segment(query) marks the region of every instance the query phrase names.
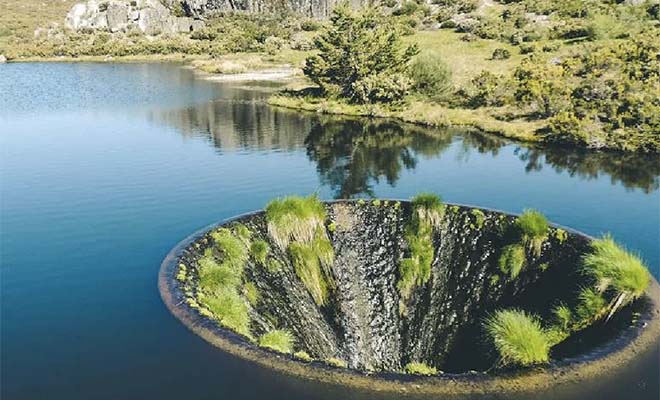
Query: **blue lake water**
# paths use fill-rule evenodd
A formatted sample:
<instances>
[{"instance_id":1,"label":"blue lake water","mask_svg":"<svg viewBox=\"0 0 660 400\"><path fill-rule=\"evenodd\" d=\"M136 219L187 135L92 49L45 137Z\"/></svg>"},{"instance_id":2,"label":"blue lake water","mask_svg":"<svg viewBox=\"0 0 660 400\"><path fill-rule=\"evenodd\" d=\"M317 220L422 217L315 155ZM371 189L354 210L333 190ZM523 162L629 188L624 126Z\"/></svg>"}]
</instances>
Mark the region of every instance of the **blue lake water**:
<instances>
[{"instance_id":1,"label":"blue lake water","mask_svg":"<svg viewBox=\"0 0 660 400\"><path fill-rule=\"evenodd\" d=\"M380 399L383 395L355 392L277 374L221 352L186 330L164 307L155 284L161 260L176 243L195 230L226 217L261 208L273 197L317 191L323 199L370 196L407 198L421 191L436 191L448 202L466 203L518 213L531 206L545 213L551 221L595 235L607 232L643 257L656 277L660 276L660 158L533 148L476 133L419 128L381 121L347 120L270 108L263 101L271 89L268 85L247 87L222 85L195 78L192 71L168 64L36 64L0 65L0 169L1 399L335 399ZM623 371L620 378L596 385L576 385L557 389L551 398L658 399L660 372L657 353Z\"/></svg>"}]
</instances>

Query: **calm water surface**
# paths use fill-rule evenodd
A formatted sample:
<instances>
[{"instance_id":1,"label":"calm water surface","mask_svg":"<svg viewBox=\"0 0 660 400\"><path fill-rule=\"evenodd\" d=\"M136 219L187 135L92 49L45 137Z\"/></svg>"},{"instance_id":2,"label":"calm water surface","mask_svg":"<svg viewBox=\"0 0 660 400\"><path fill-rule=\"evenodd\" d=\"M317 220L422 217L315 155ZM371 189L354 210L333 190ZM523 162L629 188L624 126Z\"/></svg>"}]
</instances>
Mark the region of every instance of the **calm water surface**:
<instances>
[{"instance_id":1,"label":"calm water surface","mask_svg":"<svg viewBox=\"0 0 660 400\"><path fill-rule=\"evenodd\" d=\"M384 122L342 120L269 108L263 102L269 87L230 87L195 79L191 72L172 65L36 64L0 65L1 383L1 399L380 399L382 395L358 392L287 377L226 355L192 334L169 314L159 298L156 282L160 262L171 247L194 230L224 218L263 207L272 197L318 190L322 198L359 197L409 197L420 191L436 191L448 202L467 203L515 212L534 206L555 222L595 235L607 232L643 257L657 278L660 274L660 160L655 158L533 149L488 136L458 131L424 129ZM547 399L659 399L658 353L641 360L616 378L602 383L559 388Z\"/></svg>"}]
</instances>

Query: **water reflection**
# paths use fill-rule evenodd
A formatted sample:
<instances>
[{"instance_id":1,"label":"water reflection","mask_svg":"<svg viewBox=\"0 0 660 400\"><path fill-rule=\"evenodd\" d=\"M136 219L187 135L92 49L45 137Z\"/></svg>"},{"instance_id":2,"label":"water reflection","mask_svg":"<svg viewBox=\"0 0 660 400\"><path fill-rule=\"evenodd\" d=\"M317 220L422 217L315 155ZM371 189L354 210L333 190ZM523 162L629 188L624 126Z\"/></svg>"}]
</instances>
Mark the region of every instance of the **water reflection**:
<instances>
[{"instance_id":1,"label":"water reflection","mask_svg":"<svg viewBox=\"0 0 660 400\"><path fill-rule=\"evenodd\" d=\"M310 160L315 162L321 183L330 187L336 198L348 198L360 195L373 196L373 187L383 181L392 186L396 185L403 170L415 170L420 158L437 158L455 144L457 163L467 163L471 153L487 154L494 158L506 147L512 147L526 173L538 172L548 167L560 173L565 172L586 181L608 176L613 184L619 183L628 189L640 189L646 194L660 189L660 158L635 154L618 154L514 145L507 141L491 135L456 129L432 129L389 121L332 117L269 107L264 101L265 93L235 88L224 92L222 97L214 101L179 109L152 111L149 117L154 121L172 126L183 136L204 136L220 151L264 150L291 151L305 150Z\"/></svg>"}]
</instances>

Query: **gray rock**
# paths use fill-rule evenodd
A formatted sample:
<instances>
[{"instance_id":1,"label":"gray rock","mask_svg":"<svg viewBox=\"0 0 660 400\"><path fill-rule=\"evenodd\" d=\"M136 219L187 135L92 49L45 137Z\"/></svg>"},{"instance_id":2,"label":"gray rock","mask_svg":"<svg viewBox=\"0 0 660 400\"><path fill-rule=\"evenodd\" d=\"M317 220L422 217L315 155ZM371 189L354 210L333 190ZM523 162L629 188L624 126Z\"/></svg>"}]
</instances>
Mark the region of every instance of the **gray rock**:
<instances>
[{"instance_id":1,"label":"gray rock","mask_svg":"<svg viewBox=\"0 0 660 400\"><path fill-rule=\"evenodd\" d=\"M107 31L114 33L124 31L138 30L147 35L186 33L204 27L204 22L190 17L176 17L158 0L137 0L130 2L119 0L99 3L95 0L90 0L86 3L75 4L68 13L65 20L65 27L74 30L89 29Z\"/></svg>"},{"instance_id":2,"label":"gray rock","mask_svg":"<svg viewBox=\"0 0 660 400\"><path fill-rule=\"evenodd\" d=\"M121 31L126 29L128 25L128 16L129 8L128 4L123 2L114 1L109 3L107 7L107 25L108 29L112 32L116 32Z\"/></svg>"}]
</instances>

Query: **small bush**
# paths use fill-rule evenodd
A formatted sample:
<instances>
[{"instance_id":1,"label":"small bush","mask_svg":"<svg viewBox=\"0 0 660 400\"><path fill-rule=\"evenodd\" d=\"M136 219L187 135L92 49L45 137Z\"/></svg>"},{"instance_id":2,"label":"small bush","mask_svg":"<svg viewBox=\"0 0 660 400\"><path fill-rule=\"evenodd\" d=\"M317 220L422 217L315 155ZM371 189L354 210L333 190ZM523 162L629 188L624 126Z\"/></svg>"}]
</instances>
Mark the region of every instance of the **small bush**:
<instances>
[{"instance_id":1,"label":"small bush","mask_svg":"<svg viewBox=\"0 0 660 400\"><path fill-rule=\"evenodd\" d=\"M496 60L500 60L509 59L511 56L510 51L506 49L502 48L498 48L494 50L492 54L491 59Z\"/></svg>"},{"instance_id":2,"label":"small bush","mask_svg":"<svg viewBox=\"0 0 660 400\"><path fill-rule=\"evenodd\" d=\"M510 279L515 279L523 269L526 257L524 248L520 245L516 244L512 244L502 248L501 254L498 263L500 270L505 274L509 275Z\"/></svg>"},{"instance_id":3,"label":"small bush","mask_svg":"<svg viewBox=\"0 0 660 400\"><path fill-rule=\"evenodd\" d=\"M488 334L500 356L501 362L506 365L512 364L525 366L548 362L550 346L549 340L538 319L534 316L519 310L499 310L485 321L485 328Z\"/></svg>"},{"instance_id":4,"label":"small bush","mask_svg":"<svg viewBox=\"0 0 660 400\"><path fill-rule=\"evenodd\" d=\"M423 363L419 362L412 362L405 365L404 369L407 374L424 375L433 375L437 374L437 369L433 367L430 367Z\"/></svg>"},{"instance_id":5,"label":"small bush","mask_svg":"<svg viewBox=\"0 0 660 400\"><path fill-rule=\"evenodd\" d=\"M430 98L435 99L442 99L451 91L451 71L438 54L427 52L416 56L413 60L409 71L409 75L412 80L412 84L413 90Z\"/></svg>"},{"instance_id":6,"label":"small bush","mask_svg":"<svg viewBox=\"0 0 660 400\"><path fill-rule=\"evenodd\" d=\"M275 329L261 336L259 340L259 345L276 351L282 353L291 353L293 349L294 339L293 335L289 331L280 329Z\"/></svg>"}]
</instances>

